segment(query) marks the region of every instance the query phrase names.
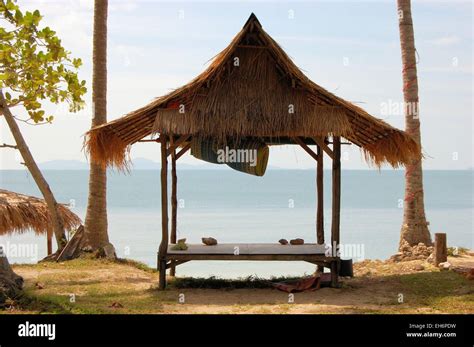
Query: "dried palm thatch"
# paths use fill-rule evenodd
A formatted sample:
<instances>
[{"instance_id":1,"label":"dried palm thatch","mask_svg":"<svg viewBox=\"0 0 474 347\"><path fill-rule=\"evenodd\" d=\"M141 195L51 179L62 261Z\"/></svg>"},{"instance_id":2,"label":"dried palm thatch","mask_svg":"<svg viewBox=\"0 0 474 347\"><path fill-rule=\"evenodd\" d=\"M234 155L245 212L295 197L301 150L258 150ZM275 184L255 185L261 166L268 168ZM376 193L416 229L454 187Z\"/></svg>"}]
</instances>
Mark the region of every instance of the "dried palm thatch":
<instances>
[{"instance_id":1,"label":"dried palm thatch","mask_svg":"<svg viewBox=\"0 0 474 347\"><path fill-rule=\"evenodd\" d=\"M283 137L316 137L341 136L360 147L369 163L377 165L388 163L395 167L405 164L421 156L419 146L409 135L370 115L359 107L334 95L307 78L282 49L263 29L256 17L252 14L247 22L228 47L216 56L208 68L188 84L123 117L92 129L86 135L86 148L93 162L120 168L126 167L128 150L132 144L154 133L189 135L200 137L211 137L224 141L230 138L234 140L243 137L268 137L276 139Z\"/></svg>"},{"instance_id":2,"label":"dried palm thatch","mask_svg":"<svg viewBox=\"0 0 474 347\"><path fill-rule=\"evenodd\" d=\"M38 198L0 189L0 235L16 233L23 233L31 229L37 234L45 234L48 230L52 230L53 226L46 202ZM65 205L60 205L59 210L64 222L65 230L73 230L81 225L81 221L79 217L68 209Z\"/></svg>"}]
</instances>

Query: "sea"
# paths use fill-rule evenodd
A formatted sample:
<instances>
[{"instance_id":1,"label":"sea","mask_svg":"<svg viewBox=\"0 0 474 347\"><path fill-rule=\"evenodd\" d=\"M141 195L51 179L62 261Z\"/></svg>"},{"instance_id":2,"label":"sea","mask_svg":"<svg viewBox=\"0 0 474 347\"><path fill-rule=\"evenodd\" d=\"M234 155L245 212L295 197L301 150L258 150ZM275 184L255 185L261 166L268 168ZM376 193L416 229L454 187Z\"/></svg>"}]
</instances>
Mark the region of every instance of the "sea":
<instances>
[{"instance_id":1,"label":"sea","mask_svg":"<svg viewBox=\"0 0 474 347\"><path fill-rule=\"evenodd\" d=\"M310 243L316 240L315 222L316 216L316 180L314 170L268 170L263 178L247 175L230 170L182 170L178 172L178 238L186 238L188 243L200 243L202 237L213 237L222 243L277 243L279 239L301 238ZM343 170L341 194L341 257L358 261L369 259L386 259L396 253L403 216L404 170ZM136 170L129 173L108 172L108 233L119 257L134 259L155 268L161 233L160 197L160 172L156 170ZM424 171L424 182L426 213L431 233L447 233L448 246L474 248L473 207L473 170L460 171ZM313 273L314 265L302 262L259 261L192 261L177 267L177 276L234 278L252 276L267 278L274 276L297 276ZM59 202L68 204L84 221L88 194L88 170L45 170L44 174ZM19 235L0 236L0 244L6 249L10 263L33 263L46 256L46 237L29 232ZM0 174L0 188L31 195L41 196L31 175L26 171L2 170ZM325 171L324 219L326 240L330 240L331 216L331 172Z\"/></svg>"}]
</instances>

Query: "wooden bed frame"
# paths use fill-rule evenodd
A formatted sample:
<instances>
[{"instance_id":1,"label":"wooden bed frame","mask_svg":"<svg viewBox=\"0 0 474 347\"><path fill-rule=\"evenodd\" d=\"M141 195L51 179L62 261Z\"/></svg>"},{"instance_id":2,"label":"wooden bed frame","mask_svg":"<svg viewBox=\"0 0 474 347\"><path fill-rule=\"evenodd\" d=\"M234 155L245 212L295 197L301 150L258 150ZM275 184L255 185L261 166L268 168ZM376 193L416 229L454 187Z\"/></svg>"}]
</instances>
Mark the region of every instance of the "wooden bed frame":
<instances>
[{"instance_id":1,"label":"wooden bed frame","mask_svg":"<svg viewBox=\"0 0 474 347\"><path fill-rule=\"evenodd\" d=\"M326 245L311 244L297 245L286 245L263 243L244 244L240 243L230 244L220 244L216 246L208 246L200 244L188 244L188 250L173 250L174 243L169 245L167 254L164 262L161 262L165 269L170 269L190 261L210 261L214 260L227 261L305 261L331 270L331 285L335 287L338 286L338 276L340 260L338 257L325 256ZM160 258L158 254L158 264Z\"/></svg>"},{"instance_id":2,"label":"wooden bed frame","mask_svg":"<svg viewBox=\"0 0 474 347\"><path fill-rule=\"evenodd\" d=\"M166 270L170 268L170 275L175 276L176 266L192 260L221 260L230 261L234 260L299 261L306 261L317 265L319 271L323 271L324 267L331 269L332 286L338 287L338 274L340 263L340 259L336 251L340 242L340 199L341 177L341 138L337 136L332 136L332 142L328 141L327 137L289 137L281 138L277 141L273 139L264 139L272 145L298 145L317 162L316 179L317 192L316 225L316 240L318 245L323 245L325 241L324 233L323 194L323 158L326 153L332 160L332 194L331 227L331 243L333 252L329 258L321 253L305 254L296 253L290 254L284 254L278 252L243 254L242 252L238 255L207 252L197 254L190 252L175 253L168 245L177 243L177 184L176 161L191 148L192 135L178 135L161 133L158 139L148 140L142 140L142 142L159 142L161 146L161 189L162 237L158 253L159 289L166 289ZM171 157L171 233L169 233L168 224L168 157ZM315 145L317 150L315 153L308 145ZM254 244L256 248L263 244ZM290 247L303 247L301 246L286 246ZM332 148L328 147L332 143Z\"/></svg>"}]
</instances>

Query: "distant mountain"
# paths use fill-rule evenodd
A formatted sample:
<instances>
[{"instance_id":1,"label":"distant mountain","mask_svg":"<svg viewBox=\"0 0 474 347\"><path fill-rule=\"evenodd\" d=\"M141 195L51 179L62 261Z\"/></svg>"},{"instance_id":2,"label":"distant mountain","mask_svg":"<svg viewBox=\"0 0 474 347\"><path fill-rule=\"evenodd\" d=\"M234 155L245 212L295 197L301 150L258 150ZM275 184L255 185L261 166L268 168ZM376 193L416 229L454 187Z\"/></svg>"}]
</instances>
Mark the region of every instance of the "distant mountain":
<instances>
[{"instance_id":1,"label":"distant mountain","mask_svg":"<svg viewBox=\"0 0 474 347\"><path fill-rule=\"evenodd\" d=\"M77 160L54 160L45 162L39 164L40 169L45 170L89 170L89 163ZM159 169L161 164L144 158L137 158L132 161L133 164L131 168L140 170Z\"/></svg>"},{"instance_id":2,"label":"distant mountain","mask_svg":"<svg viewBox=\"0 0 474 347\"><path fill-rule=\"evenodd\" d=\"M160 163L149 159L139 157L141 158L136 158L132 160L132 164L131 168L134 170L158 170L162 167ZM204 162L201 164L195 164L197 165L181 163L177 162L177 170L196 170L217 169L221 169L220 165L216 165Z\"/></svg>"},{"instance_id":3,"label":"distant mountain","mask_svg":"<svg viewBox=\"0 0 474 347\"><path fill-rule=\"evenodd\" d=\"M196 161L196 164L192 164L180 163L178 160L177 165L177 169L180 170L223 170L229 168L225 165L220 165L216 164L208 163L204 161ZM161 163L149 159L143 158L136 158L132 160L133 165L132 168L136 170L147 170L152 169L157 170L161 168ZM273 166L268 166L267 170L279 170L283 168Z\"/></svg>"},{"instance_id":4,"label":"distant mountain","mask_svg":"<svg viewBox=\"0 0 474 347\"><path fill-rule=\"evenodd\" d=\"M48 161L41 163L38 164L41 170L88 170L89 166L86 162L84 162L76 160L51 160L53 161Z\"/></svg>"},{"instance_id":5,"label":"distant mountain","mask_svg":"<svg viewBox=\"0 0 474 347\"><path fill-rule=\"evenodd\" d=\"M155 161L144 158L136 158L132 160L132 169L139 170L152 170L150 169L156 170L160 168L160 163Z\"/></svg>"},{"instance_id":6,"label":"distant mountain","mask_svg":"<svg viewBox=\"0 0 474 347\"><path fill-rule=\"evenodd\" d=\"M202 161L196 164L179 163L179 160L177 163L177 169L180 170L220 170L226 168L222 165L218 165L209 163ZM137 170L158 170L162 167L160 163L149 159L143 158L136 158L132 160L132 169Z\"/></svg>"},{"instance_id":7,"label":"distant mountain","mask_svg":"<svg viewBox=\"0 0 474 347\"><path fill-rule=\"evenodd\" d=\"M45 170L89 170L89 163L77 160L53 160L51 161L47 161L39 164L40 169ZM228 168L226 165L221 165L213 164L202 161L198 161L194 164L179 163L178 160L177 167L178 170L224 170ZM134 170L159 170L161 167L160 163L152 160L140 157L132 160L131 168ZM281 170L282 168L272 166L268 166L267 170Z\"/></svg>"}]
</instances>

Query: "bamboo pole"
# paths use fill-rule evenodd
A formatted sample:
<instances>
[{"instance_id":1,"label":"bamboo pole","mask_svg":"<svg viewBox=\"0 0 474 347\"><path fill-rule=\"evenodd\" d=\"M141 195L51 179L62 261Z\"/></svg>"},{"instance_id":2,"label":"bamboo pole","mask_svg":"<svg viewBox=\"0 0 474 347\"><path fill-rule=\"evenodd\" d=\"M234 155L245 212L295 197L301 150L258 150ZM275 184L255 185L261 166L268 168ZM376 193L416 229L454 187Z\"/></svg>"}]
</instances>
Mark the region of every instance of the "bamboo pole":
<instances>
[{"instance_id":1,"label":"bamboo pole","mask_svg":"<svg viewBox=\"0 0 474 347\"><path fill-rule=\"evenodd\" d=\"M317 244L323 244L325 240L324 239L324 202L323 171L323 159L324 152L318 144L317 149L318 156L317 167L317 216L316 220L317 230Z\"/></svg>"},{"instance_id":2,"label":"bamboo pole","mask_svg":"<svg viewBox=\"0 0 474 347\"><path fill-rule=\"evenodd\" d=\"M317 197L317 212L316 221L317 243L320 244L324 244L325 240L324 239L324 201L323 178L323 168L324 152L318 144L317 146L317 170L316 175ZM317 269L318 272L324 272L324 267L318 264Z\"/></svg>"},{"instance_id":3,"label":"bamboo pole","mask_svg":"<svg viewBox=\"0 0 474 347\"><path fill-rule=\"evenodd\" d=\"M174 147L174 141L172 136L170 141L171 151L171 168L172 180L171 201L171 205L172 209L171 214L171 230L170 241L172 244L176 244L177 238L177 183L176 160L176 147ZM175 276L176 268L173 264L170 269L170 276Z\"/></svg>"},{"instance_id":4,"label":"bamboo pole","mask_svg":"<svg viewBox=\"0 0 474 347\"><path fill-rule=\"evenodd\" d=\"M340 147L340 137L336 136L333 139L333 150L332 181L332 214L331 237L331 244L333 252L332 256L336 256L338 247L340 242L340 201L341 179ZM338 274L337 276L338 267L337 262L331 265L331 278L332 286L336 287L338 284Z\"/></svg>"},{"instance_id":5,"label":"bamboo pole","mask_svg":"<svg viewBox=\"0 0 474 347\"><path fill-rule=\"evenodd\" d=\"M336 246L340 243L340 200L341 178L340 148L340 137L334 137L333 151L334 155L333 163L332 168L332 217L331 240L332 245L334 248L334 241Z\"/></svg>"},{"instance_id":6,"label":"bamboo pole","mask_svg":"<svg viewBox=\"0 0 474 347\"><path fill-rule=\"evenodd\" d=\"M186 144L179 152L178 152L176 156L176 160L177 160L188 151L191 147L191 143Z\"/></svg>"},{"instance_id":7,"label":"bamboo pole","mask_svg":"<svg viewBox=\"0 0 474 347\"><path fill-rule=\"evenodd\" d=\"M185 142L192 136L190 135L184 135L180 137L175 141L173 135L171 135L170 138L170 146L167 151L167 155L169 155L171 154L173 150L175 150Z\"/></svg>"},{"instance_id":8,"label":"bamboo pole","mask_svg":"<svg viewBox=\"0 0 474 347\"><path fill-rule=\"evenodd\" d=\"M298 137L294 137L294 141L302 147L311 157L317 161L318 161L318 156L309 146L305 144L303 140Z\"/></svg>"},{"instance_id":9,"label":"bamboo pole","mask_svg":"<svg viewBox=\"0 0 474 347\"><path fill-rule=\"evenodd\" d=\"M165 289L166 285L166 259L168 244L168 200L167 173L168 169L167 154L167 144L168 140L166 135L160 135L161 143L161 198L162 220L162 238L159 249L159 262L158 266L159 270L159 289Z\"/></svg>"},{"instance_id":10,"label":"bamboo pole","mask_svg":"<svg viewBox=\"0 0 474 347\"><path fill-rule=\"evenodd\" d=\"M322 138L316 137L312 137L313 141L325 151L331 159L334 159L334 155L333 151L335 150L331 150L327 144L325 143L325 139L323 136Z\"/></svg>"}]
</instances>

